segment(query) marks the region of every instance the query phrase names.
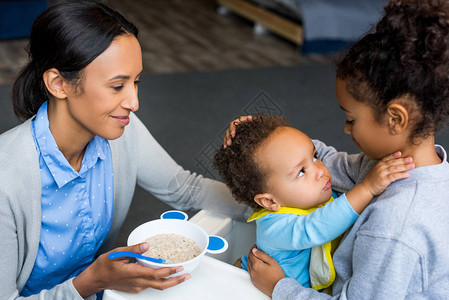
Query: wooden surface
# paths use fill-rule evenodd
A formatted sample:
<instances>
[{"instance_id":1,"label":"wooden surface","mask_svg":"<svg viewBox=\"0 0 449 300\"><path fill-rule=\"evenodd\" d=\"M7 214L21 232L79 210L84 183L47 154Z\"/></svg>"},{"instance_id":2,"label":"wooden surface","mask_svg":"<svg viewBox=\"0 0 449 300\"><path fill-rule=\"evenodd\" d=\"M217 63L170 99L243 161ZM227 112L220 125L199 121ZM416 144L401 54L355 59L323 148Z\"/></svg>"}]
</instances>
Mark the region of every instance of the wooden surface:
<instances>
[{"instance_id":1,"label":"wooden surface","mask_svg":"<svg viewBox=\"0 0 449 300\"><path fill-rule=\"evenodd\" d=\"M291 66L300 64L321 63L328 64L332 58L328 56L305 56L300 53L297 45L274 34L255 35L253 31L252 24L246 19L234 14L221 16L216 12L217 6L216 0L103 0L106 4L119 11L139 28L139 40L143 49L144 73L170 73L194 71L212 71L230 69L248 69L273 66ZM11 84L21 66L26 63L28 56L25 49L29 40L19 40L0 41L0 84Z\"/></svg>"},{"instance_id":2,"label":"wooden surface","mask_svg":"<svg viewBox=\"0 0 449 300\"><path fill-rule=\"evenodd\" d=\"M289 40L298 45L302 45L303 41L303 29L301 25L284 18L274 13L264 9L250 2L243 0L217 0L217 3L227 8L241 16L265 27L271 31Z\"/></svg>"}]
</instances>

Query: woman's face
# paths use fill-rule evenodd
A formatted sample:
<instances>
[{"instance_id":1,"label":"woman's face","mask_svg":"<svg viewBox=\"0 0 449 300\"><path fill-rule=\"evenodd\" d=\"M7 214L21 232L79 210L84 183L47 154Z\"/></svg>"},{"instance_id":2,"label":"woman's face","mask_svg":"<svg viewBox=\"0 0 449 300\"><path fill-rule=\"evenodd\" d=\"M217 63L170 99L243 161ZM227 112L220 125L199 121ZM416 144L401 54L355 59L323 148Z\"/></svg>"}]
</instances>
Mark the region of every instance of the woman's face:
<instances>
[{"instance_id":1,"label":"woman's face","mask_svg":"<svg viewBox=\"0 0 449 300\"><path fill-rule=\"evenodd\" d=\"M338 79L336 81L336 94L339 104L346 116L346 120L344 130L345 133L352 135L353 141L357 148L361 149L369 158L377 160L400 149L400 146L395 136L389 133L389 128L386 121L382 123L377 121L374 114L373 108L363 103L358 101L347 91L345 81Z\"/></svg>"},{"instance_id":2,"label":"woman's face","mask_svg":"<svg viewBox=\"0 0 449 300\"><path fill-rule=\"evenodd\" d=\"M74 126L79 134L86 134L92 137L96 135L111 140L118 138L123 134L125 126L129 123L129 114L139 109L138 96L138 84L140 75L142 71L142 58L140 45L135 36L128 34L116 37L107 49L95 59L84 69L81 88L72 87L67 94L67 110L69 119L67 123Z\"/></svg>"}]
</instances>

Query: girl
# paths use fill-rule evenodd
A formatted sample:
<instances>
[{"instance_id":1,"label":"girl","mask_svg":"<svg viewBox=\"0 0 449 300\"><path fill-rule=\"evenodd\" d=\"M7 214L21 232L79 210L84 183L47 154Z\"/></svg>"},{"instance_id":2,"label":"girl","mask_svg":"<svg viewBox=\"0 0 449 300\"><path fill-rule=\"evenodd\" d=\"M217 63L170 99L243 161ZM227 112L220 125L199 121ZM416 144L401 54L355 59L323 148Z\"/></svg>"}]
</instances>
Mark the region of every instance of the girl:
<instances>
[{"instance_id":1,"label":"girl","mask_svg":"<svg viewBox=\"0 0 449 300\"><path fill-rule=\"evenodd\" d=\"M105 289L138 292L149 287L163 289L176 285L189 278L187 274L167 279L163 278L183 269L174 267L155 270L132 263L125 259L112 261L104 254L113 240L125 218L137 183L167 203L179 209L207 207L212 210L233 216L241 216L246 209L236 204L227 188L222 184L185 171L160 147L134 113L138 108L137 88L142 70L142 57L135 26L118 13L101 4L83 1L51 7L37 18L32 28L29 51L31 60L18 77L13 88L13 102L16 115L25 122L0 136L0 299L32 298L37 299L96 299L95 294ZM148 247L147 242L138 245L116 249L144 253Z\"/></svg>"},{"instance_id":2,"label":"girl","mask_svg":"<svg viewBox=\"0 0 449 300\"><path fill-rule=\"evenodd\" d=\"M337 65L336 95L339 103L347 118L344 130L353 137L354 143L364 152L357 155L347 155L316 141L316 146L321 159L329 168L334 179L334 189L344 192L361 181L376 161L385 154L399 150L403 155L413 157L416 168L410 171L410 177L393 183L366 208L335 252L334 262L337 275L331 296L303 287L294 279L286 278L276 261L257 249L252 250L249 257L248 267L253 283L265 293L277 299L447 299L449 288L449 236L446 231L449 226L449 167L445 150L440 146L434 145L436 132L446 124L449 112L449 2L438 0L415 0L403 1L393 0L385 8L385 15L378 23L374 31L369 33L354 45ZM226 138L226 144L236 129L232 127Z\"/></svg>"}]
</instances>

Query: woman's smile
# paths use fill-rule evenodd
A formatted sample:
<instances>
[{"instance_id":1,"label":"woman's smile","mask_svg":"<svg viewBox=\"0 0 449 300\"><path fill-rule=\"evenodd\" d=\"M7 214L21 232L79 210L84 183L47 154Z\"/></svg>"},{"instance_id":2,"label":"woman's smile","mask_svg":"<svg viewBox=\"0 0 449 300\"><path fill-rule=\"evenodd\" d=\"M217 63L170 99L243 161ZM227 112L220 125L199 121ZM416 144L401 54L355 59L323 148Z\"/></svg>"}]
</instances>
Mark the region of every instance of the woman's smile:
<instances>
[{"instance_id":1,"label":"woman's smile","mask_svg":"<svg viewBox=\"0 0 449 300\"><path fill-rule=\"evenodd\" d=\"M129 124L129 116L111 116L112 118L125 126Z\"/></svg>"}]
</instances>

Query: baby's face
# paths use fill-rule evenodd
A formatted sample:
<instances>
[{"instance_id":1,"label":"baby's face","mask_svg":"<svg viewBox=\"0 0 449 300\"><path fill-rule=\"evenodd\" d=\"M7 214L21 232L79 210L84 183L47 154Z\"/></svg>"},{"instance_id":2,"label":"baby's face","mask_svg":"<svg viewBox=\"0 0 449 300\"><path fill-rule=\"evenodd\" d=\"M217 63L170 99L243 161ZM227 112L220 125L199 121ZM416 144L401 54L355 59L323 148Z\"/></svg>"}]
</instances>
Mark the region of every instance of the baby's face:
<instances>
[{"instance_id":1,"label":"baby's face","mask_svg":"<svg viewBox=\"0 0 449 300\"><path fill-rule=\"evenodd\" d=\"M304 209L313 207L329 200L332 194L331 185L331 176L329 171L325 165L316 156L316 150L310 138L299 130L291 127L280 127L274 131L260 147L255 155L256 160L267 173L267 192L273 195L275 200L282 206L287 206L300 208Z\"/></svg>"}]
</instances>

